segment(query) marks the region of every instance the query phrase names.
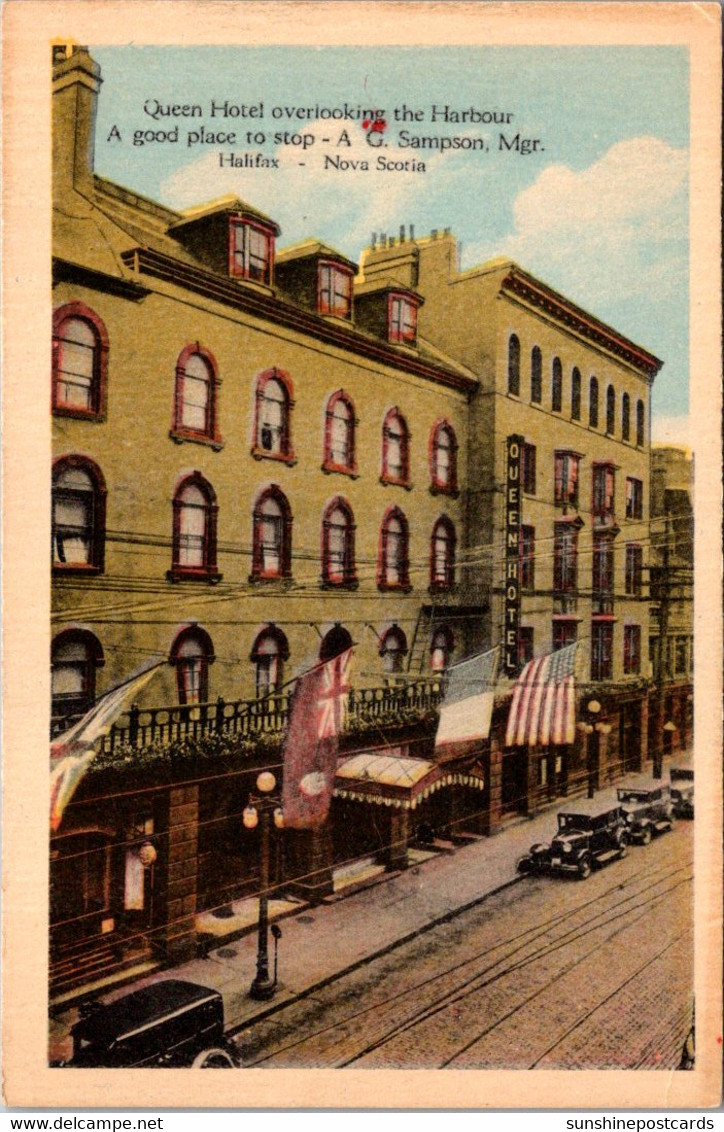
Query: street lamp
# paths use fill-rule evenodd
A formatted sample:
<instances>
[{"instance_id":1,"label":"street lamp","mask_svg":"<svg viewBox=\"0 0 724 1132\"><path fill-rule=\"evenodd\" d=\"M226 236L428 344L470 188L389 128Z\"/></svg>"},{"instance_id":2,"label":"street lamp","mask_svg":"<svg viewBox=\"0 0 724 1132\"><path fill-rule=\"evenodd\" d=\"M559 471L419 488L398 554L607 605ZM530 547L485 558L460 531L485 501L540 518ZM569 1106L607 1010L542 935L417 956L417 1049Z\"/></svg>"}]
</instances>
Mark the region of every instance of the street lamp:
<instances>
[{"instance_id":1,"label":"street lamp","mask_svg":"<svg viewBox=\"0 0 724 1132\"><path fill-rule=\"evenodd\" d=\"M273 997L277 985L276 968L273 982L269 976L268 949L268 894L270 879L270 833L272 822L277 829L282 829L284 825L283 814L279 804L279 798L272 796L276 785L276 779L270 771L260 773L256 781L257 794L250 794L249 802L242 815L244 827L253 831L260 823L260 886L258 928L257 971L249 991L250 997L259 1000L267 1000ZM277 928L273 932L276 942L282 933Z\"/></svg>"},{"instance_id":2,"label":"street lamp","mask_svg":"<svg viewBox=\"0 0 724 1132\"><path fill-rule=\"evenodd\" d=\"M664 742L656 745L654 765L653 770L653 776L656 780L662 778L663 772L663 762L664 746L666 742L678 729L676 725L673 721L669 720L663 726Z\"/></svg>"},{"instance_id":3,"label":"street lamp","mask_svg":"<svg viewBox=\"0 0 724 1132\"><path fill-rule=\"evenodd\" d=\"M587 798L592 799L598 786L598 776L600 757L600 723L589 724L585 725L588 737L587 748L587 759L588 783ZM601 711L601 703L593 698L586 706L586 710L590 717L595 720Z\"/></svg>"}]
</instances>

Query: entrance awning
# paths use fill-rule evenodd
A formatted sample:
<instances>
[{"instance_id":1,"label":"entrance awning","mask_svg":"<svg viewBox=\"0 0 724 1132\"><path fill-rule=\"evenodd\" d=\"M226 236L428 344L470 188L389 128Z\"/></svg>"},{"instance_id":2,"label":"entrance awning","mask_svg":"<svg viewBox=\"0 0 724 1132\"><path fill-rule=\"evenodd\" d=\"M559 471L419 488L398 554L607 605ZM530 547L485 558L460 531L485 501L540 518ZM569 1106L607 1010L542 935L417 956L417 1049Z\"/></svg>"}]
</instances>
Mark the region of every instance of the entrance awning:
<instances>
[{"instance_id":1,"label":"entrance awning","mask_svg":"<svg viewBox=\"0 0 724 1132\"><path fill-rule=\"evenodd\" d=\"M462 785L484 790L485 780L480 773L449 772L436 763L408 756L404 747L391 747L360 752L339 763L335 776L334 797L413 810L427 797L441 788L453 785Z\"/></svg>"}]
</instances>

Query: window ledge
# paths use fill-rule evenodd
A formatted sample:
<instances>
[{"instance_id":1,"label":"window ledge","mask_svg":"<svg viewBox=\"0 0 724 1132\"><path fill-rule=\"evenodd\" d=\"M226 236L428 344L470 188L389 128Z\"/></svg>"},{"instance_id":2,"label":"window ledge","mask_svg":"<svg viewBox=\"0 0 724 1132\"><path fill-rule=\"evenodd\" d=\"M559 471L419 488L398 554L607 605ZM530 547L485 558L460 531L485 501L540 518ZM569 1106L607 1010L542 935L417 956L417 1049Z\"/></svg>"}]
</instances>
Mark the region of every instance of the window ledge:
<instances>
[{"instance_id":1,"label":"window ledge","mask_svg":"<svg viewBox=\"0 0 724 1132\"><path fill-rule=\"evenodd\" d=\"M292 575L252 573L248 577L248 582L252 584L288 586L292 583Z\"/></svg>"},{"instance_id":2,"label":"window ledge","mask_svg":"<svg viewBox=\"0 0 724 1132\"><path fill-rule=\"evenodd\" d=\"M297 460L293 452L288 454L271 452L257 446L253 446L251 450L251 454L254 459L259 460L267 459L292 466L296 464Z\"/></svg>"},{"instance_id":3,"label":"window ledge","mask_svg":"<svg viewBox=\"0 0 724 1132\"><path fill-rule=\"evenodd\" d=\"M106 413L102 410L86 410L79 407L75 408L70 406L54 405L52 409L53 416L103 423L106 419Z\"/></svg>"},{"instance_id":4,"label":"window ledge","mask_svg":"<svg viewBox=\"0 0 724 1132\"><path fill-rule=\"evenodd\" d=\"M320 579L321 590L346 590L353 591L358 589L360 584L358 578L352 578L338 581L325 578Z\"/></svg>"},{"instance_id":5,"label":"window ledge","mask_svg":"<svg viewBox=\"0 0 724 1132\"><path fill-rule=\"evenodd\" d=\"M413 588L410 583L389 583L381 581L377 583L377 587L380 592L402 592L407 593L411 592Z\"/></svg>"},{"instance_id":6,"label":"window ledge","mask_svg":"<svg viewBox=\"0 0 724 1132\"><path fill-rule=\"evenodd\" d=\"M214 585L221 581L223 577L221 573L211 568L198 568L200 569L177 567L173 567L165 573L167 580L173 583L182 582L205 582Z\"/></svg>"},{"instance_id":7,"label":"window ledge","mask_svg":"<svg viewBox=\"0 0 724 1132\"><path fill-rule=\"evenodd\" d=\"M220 451L224 445L222 438L192 431L181 428L173 429L169 430L169 437L176 443L190 442L200 444L211 448L216 451Z\"/></svg>"},{"instance_id":8,"label":"window ledge","mask_svg":"<svg viewBox=\"0 0 724 1132\"><path fill-rule=\"evenodd\" d=\"M401 487L405 490L410 491L413 489L413 484L408 480L399 479L387 476L383 474L379 478L379 482L384 486L396 486Z\"/></svg>"},{"instance_id":9,"label":"window ledge","mask_svg":"<svg viewBox=\"0 0 724 1132\"><path fill-rule=\"evenodd\" d=\"M459 489L454 485L445 485L433 482L430 486L429 489L430 494L434 496L441 495L447 496L453 498L458 498L460 494Z\"/></svg>"},{"instance_id":10,"label":"window ledge","mask_svg":"<svg viewBox=\"0 0 724 1132\"><path fill-rule=\"evenodd\" d=\"M53 574L58 576L67 575L71 575L82 576L80 575L93 576L100 575L103 571L101 567L93 564L73 563L54 563L52 565L52 570Z\"/></svg>"},{"instance_id":11,"label":"window ledge","mask_svg":"<svg viewBox=\"0 0 724 1132\"><path fill-rule=\"evenodd\" d=\"M349 466L339 465L329 462L324 462L321 466L322 472L326 474L341 474L353 479L358 479L360 474L355 466Z\"/></svg>"}]
</instances>

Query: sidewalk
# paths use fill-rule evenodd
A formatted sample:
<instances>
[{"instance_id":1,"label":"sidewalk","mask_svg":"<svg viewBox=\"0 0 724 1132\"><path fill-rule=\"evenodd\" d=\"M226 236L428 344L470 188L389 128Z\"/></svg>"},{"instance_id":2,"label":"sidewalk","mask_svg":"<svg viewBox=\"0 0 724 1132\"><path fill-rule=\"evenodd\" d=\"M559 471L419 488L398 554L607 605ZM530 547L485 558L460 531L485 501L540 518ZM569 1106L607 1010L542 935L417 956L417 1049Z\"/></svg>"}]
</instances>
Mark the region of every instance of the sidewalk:
<instances>
[{"instance_id":1,"label":"sidewalk","mask_svg":"<svg viewBox=\"0 0 724 1132\"><path fill-rule=\"evenodd\" d=\"M558 801L532 819L513 819L496 835L463 846L450 853L441 853L400 873L385 874L381 882L330 903L313 906L300 904L297 912L281 911L283 936L279 944L279 986L272 1002L258 1002L247 996L256 968L257 932L252 932L210 951L208 955L141 979L102 996L109 1002L162 977L181 978L219 990L223 996L227 1029L247 1025L397 945L447 917L522 879L515 872L516 861L537 841L548 842L554 832L556 811L575 808L581 797ZM69 1030L79 1016L74 1008L50 1018L50 1060L70 1057ZM636 782L651 782L650 776L636 774L596 793L596 804L616 803L616 788ZM668 769L662 780L668 782Z\"/></svg>"}]
</instances>

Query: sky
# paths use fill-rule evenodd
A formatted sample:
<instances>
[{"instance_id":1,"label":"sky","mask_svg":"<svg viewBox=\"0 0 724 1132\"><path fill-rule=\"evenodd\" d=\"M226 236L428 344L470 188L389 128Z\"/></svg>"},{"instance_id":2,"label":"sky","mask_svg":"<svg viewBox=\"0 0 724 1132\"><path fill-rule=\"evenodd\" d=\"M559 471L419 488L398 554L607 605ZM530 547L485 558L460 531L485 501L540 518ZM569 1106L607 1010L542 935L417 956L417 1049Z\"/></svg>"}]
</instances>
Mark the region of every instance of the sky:
<instances>
[{"instance_id":1,"label":"sky","mask_svg":"<svg viewBox=\"0 0 724 1132\"><path fill-rule=\"evenodd\" d=\"M665 361L653 393L654 439L688 442L688 52L679 47L476 47L472 48L132 47L90 48L103 76L96 134L96 172L174 209L185 209L230 193L242 198L280 223L279 249L314 236L357 261L373 232L393 234L412 223L418 237L448 226L461 242L463 270L499 255L507 256ZM384 111L387 125L380 148L369 146L361 121L315 118L316 107L343 108ZM278 168L241 168L220 165L219 156L233 152L274 158ZM463 139L463 148L444 150L405 146L403 134ZM505 122L443 121L444 108L507 116ZM211 114L211 104L264 108L264 118ZM376 170L378 157L388 163L425 161L425 172ZM203 133L236 132L235 144L188 139ZM523 153L499 141L502 133L508 145L516 137L538 140L534 152ZM164 113L169 106L200 106L203 116ZM150 131L171 137L134 145L134 135ZM422 115L422 120L394 120L402 105ZM301 144L276 144L276 133L298 135ZM312 112L308 118L285 117L290 109Z\"/></svg>"}]
</instances>

